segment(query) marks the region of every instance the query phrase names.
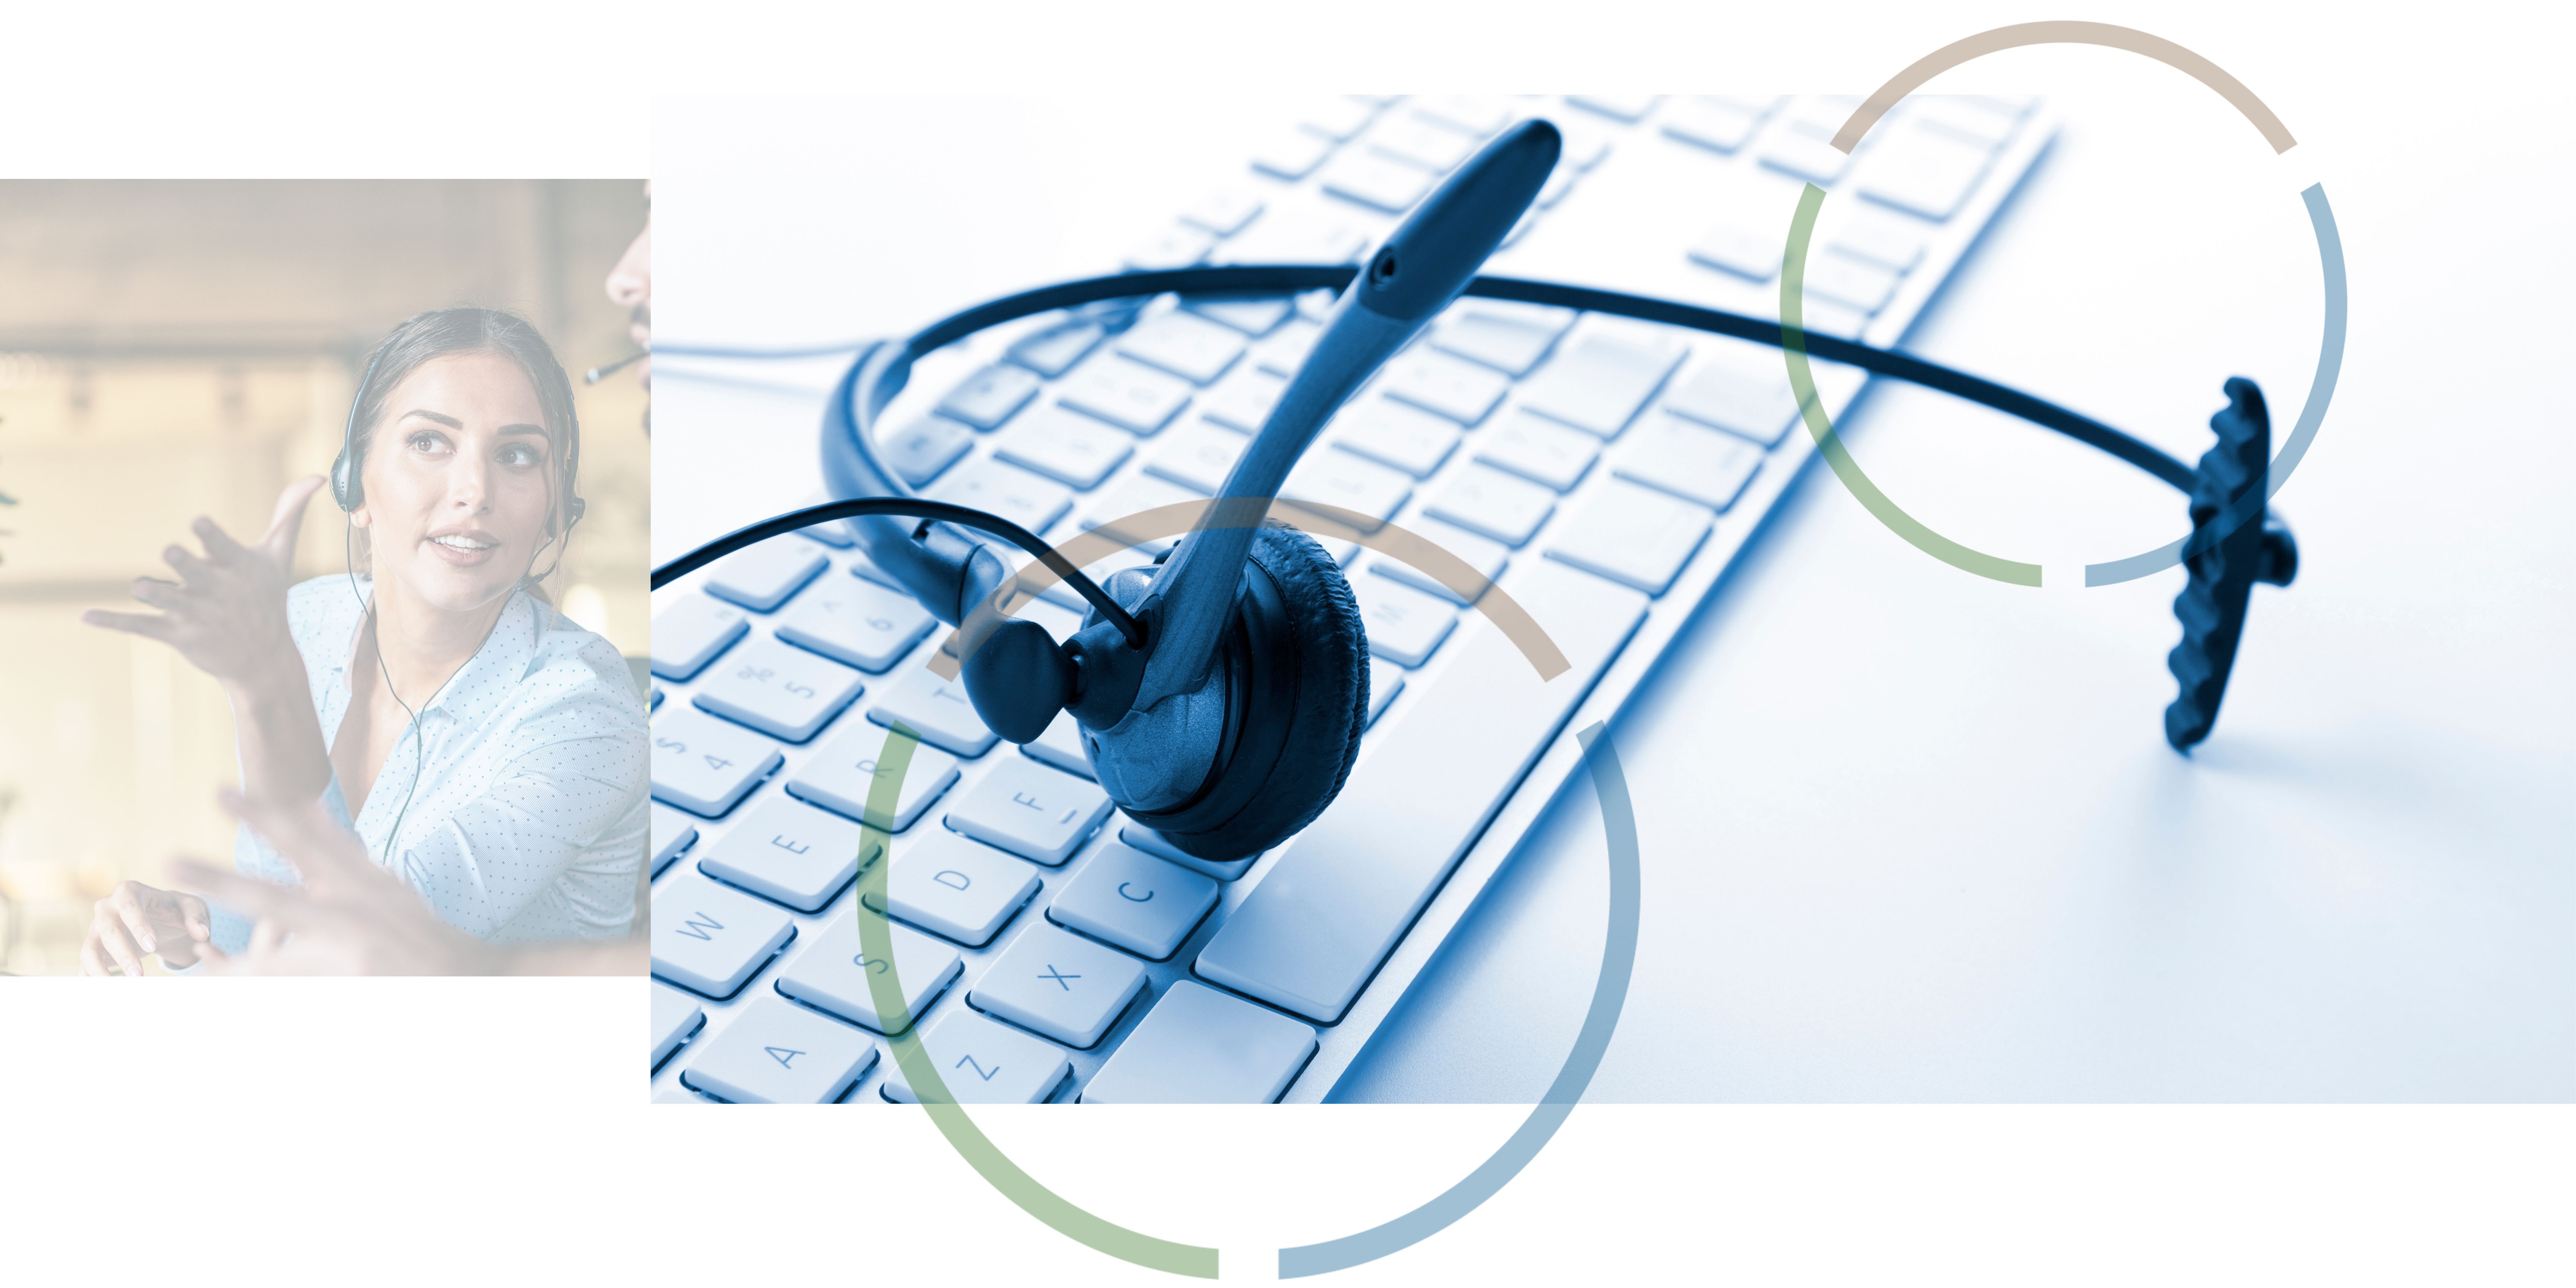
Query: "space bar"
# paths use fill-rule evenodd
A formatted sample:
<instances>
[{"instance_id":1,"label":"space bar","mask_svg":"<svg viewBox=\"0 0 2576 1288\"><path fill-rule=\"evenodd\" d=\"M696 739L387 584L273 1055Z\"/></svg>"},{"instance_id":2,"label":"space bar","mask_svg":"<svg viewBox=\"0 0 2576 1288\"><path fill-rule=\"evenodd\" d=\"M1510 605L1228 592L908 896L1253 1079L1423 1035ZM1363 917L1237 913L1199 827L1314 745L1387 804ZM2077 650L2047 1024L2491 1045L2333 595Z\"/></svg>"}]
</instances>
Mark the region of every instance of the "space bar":
<instances>
[{"instance_id":1,"label":"space bar","mask_svg":"<svg viewBox=\"0 0 2576 1288\"><path fill-rule=\"evenodd\" d=\"M1356 771L1335 803L1292 843L1195 960L1200 977L1322 1023L1335 1023L1643 618L1645 596L1553 561L1536 561L1503 580L1503 586L1540 623L1571 665L1546 683L1514 643L1489 622L1456 645L1462 652Z\"/></svg>"}]
</instances>

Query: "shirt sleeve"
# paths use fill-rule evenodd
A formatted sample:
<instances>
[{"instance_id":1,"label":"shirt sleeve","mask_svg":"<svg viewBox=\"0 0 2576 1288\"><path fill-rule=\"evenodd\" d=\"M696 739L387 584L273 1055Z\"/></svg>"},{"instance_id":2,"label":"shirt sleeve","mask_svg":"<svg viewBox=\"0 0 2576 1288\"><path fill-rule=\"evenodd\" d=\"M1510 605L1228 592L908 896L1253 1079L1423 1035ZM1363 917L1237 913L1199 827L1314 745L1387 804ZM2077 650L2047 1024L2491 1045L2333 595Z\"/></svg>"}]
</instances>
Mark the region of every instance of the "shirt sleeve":
<instances>
[{"instance_id":1,"label":"shirt sleeve","mask_svg":"<svg viewBox=\"0 0 2576 1288\"><path fill-rule=\"evenodd\" d=\"M510 736L517 746L484 789L440 818L420 820L405 829L390 867L427 897L448 921L478 938L497 938L540 901L551 906L539 922L586 936L623 935L634 917L636 873L642 860L646 757L641 717L596 683L550 697L537 709L521 715Z\"/></svg>"}]
</instances>

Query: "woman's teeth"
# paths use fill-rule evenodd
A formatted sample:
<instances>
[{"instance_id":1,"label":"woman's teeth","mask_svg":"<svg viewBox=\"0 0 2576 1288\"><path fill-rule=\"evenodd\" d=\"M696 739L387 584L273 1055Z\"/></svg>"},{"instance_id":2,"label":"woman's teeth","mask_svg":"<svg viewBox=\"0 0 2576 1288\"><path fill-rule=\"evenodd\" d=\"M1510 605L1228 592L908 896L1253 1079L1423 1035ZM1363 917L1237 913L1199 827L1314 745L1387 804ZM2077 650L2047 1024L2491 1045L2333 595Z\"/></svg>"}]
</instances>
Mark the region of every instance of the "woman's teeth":
<instances>
[{"instance_id":1,"label":"woman's teeth","mask_svg":"<svg viewBox=\"0 0 2576 1288\"><path fill-rule=\"evenodd\" d=\"M478 541L474 539L461 536L443 536L431 538L433 542L457 551L470 552L493 548L499 543Z\"/></svg>"}]
</instances>

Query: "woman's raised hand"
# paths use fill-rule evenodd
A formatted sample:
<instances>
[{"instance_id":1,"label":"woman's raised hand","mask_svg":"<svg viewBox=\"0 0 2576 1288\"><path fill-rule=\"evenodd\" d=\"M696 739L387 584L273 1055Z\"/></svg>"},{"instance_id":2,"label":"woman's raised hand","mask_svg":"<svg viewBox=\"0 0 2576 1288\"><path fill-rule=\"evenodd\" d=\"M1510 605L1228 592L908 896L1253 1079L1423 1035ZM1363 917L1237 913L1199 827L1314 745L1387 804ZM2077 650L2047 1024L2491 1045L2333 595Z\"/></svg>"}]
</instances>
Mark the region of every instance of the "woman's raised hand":
<instances>
[{"instance_id":1,"label":"woman's raised hand","mask_svg":"<svg viewBox=\"0 0 2576 1288\"><path fill-rule=\"evenodd\" d=\"M167 967L184 968L195 964L204 956L212 953L207 902L196 895L165 891L127 879L94 905L93 920L80 951L80 970L83 975L108 976L112 967L130 977L142 976L141 957L158 953Z\"/></svg>"},{"instance_id":2,"label":"woman's raised hand","mask_svg":"<svg viewBox=\"0 0 2576 1288\"><path fill-rule=\"evenodd\" d=\"M288 628L286 594L304 509L324 481L318 474L293 481L281 492L268 532L255 544L244 546L207 517L198 517L192 528L206 546L203 558L174 543L162 555L181 580L174 582L148 576L135 579L132 597L159 609L160 613L85 612L84 622L171 643L194 666L229 685L245 683L281 673L281 664L301 682L301 665Z\"/></svg>"}]
</instances>

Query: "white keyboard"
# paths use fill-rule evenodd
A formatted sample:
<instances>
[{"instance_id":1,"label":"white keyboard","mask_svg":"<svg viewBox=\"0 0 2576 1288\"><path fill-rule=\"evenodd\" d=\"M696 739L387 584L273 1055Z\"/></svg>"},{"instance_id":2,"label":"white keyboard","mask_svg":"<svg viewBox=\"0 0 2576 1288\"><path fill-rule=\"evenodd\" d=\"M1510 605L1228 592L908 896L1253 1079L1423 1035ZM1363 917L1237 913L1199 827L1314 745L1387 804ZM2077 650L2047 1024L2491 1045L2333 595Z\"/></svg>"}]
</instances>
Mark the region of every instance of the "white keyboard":
<instances>
[{"instance_id":1,"label":"white keyboard","mask_svg":"<svg viewBox=\"0 0 2576 1288\"><path fill-rule=\"evenodd\" d=\"M910 1102L869 995L854 878L887 857L857 827L891 721L923 736L902 786L885 895L897 970L935 1068L966 1102L1323 1100L1577 766L1573 730L1613 716L1813 456L1777 351L1741 341L1547 309L1465 299L1387 366L1329 426L1282 493L1399 522L1468 560L1532 613L1571 665L1554 681L1438 582L1348 542L1325 543L1347 566L1372 645L1372 724L1347 787L1309 830L1260 858L1219 865L1184 856L1118 814L1089 778L1067 718L1026 748L999 744L953 685L923 667L946 632L833 531L771 540L655 595L653 1085L656 1100ZM1961 98L1908 99L1849 159L1824 144L1856 99L1332 99L1259 147L1247 168L1123 257L1134 270L1229 262L1350 262L1484 139L1525 115L1547 115L1568 141L1558 172L1487 272L1603 286L1775 317L1781 249L1803 183L1830 190L1807 269L1808 328L1894 345L2048 143L2056 122L2034 103ZM1214 491L1313 340L1325 297L1309 296L1049 316L978 338L925 362L886 420L885 456L927 496L995 511L1051 538ZM1078 626L1078 600L1060 586L1021 611L1062 638ZM1861 372L1817 363L1820 397L1839 416L1864 387ZM1149 548L1095 565L1096 577L1152 556Z\"/></svg>"}]
</instances>

